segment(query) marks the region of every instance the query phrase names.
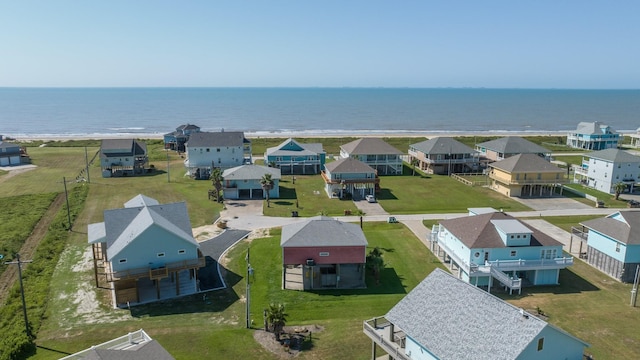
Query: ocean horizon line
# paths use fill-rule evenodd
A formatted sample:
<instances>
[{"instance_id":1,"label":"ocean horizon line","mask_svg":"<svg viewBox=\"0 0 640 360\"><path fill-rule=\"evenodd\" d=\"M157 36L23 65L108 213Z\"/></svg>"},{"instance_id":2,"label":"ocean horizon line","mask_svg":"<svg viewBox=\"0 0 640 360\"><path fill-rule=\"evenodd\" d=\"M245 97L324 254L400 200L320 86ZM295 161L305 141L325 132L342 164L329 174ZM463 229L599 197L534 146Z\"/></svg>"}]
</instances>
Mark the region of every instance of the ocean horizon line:
<instances>
[{"instance_id":1,"label":"ocean horizon line","mask_svg":"<svg viewBox=\"0 0 640 360\"><path fill-rule=\"evenodd\" d=\"M393 90L497 90L513 90L568 91L640 91L640 87L636 88L583 88L561 87L495 87L473 86L451 87L453 86L433 87L409 86L0 86L0 90L4 89L9 90L23 89L27 90L42 89L49 89L53 90L58 89L62 90L69 89L87 90L94 89L129 89L133 90L150 89L250 89L263 89L267 90L286 89L302 89L306 90L315 89L340 90L340 89L369 90L384 89Z\"/></svg>"}]
</instances>

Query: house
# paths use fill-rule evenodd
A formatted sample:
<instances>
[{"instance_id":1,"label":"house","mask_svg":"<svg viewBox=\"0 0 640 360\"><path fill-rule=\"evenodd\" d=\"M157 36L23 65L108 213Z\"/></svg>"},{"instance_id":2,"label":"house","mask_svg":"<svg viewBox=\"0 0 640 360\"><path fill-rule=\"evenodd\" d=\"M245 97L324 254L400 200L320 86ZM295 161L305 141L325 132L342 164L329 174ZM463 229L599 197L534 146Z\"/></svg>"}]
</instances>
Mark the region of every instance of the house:
<instances>
[{"instance_id":1,"label":"house","mask_svg":"<svg viewBox=\"0 0 640 360\"><path fill-rule=\"evenodd\" d=\"M310 143L306 144L300 143L293 139L289 138L277 146L273 147L267 149L264 155L264 162L265 164L279 168L284 175L294 175L319 174L324 168L326 158L326 154L321 143Z\"/></svg>"},{"instance_id":2,"label":"house","mask_svg":"<svg viewBox=\"0 0 640 360\"><path fill-rule=\"evenodd\" d=\"M139 330L101 344L92 346L85 350L72 354L61 359L62 360L110 360L114 359L125 360L174 360L175 358L168 352L155 340L150 337L143 329Z\"/></svg>"},{"instance_id":3,"label":"house","mask_svg":"<svg viewBox=\"0 0 640 360\"><path fill-rule=\"evenodd\" d=\"M469 147L454 139L449 137L437 137L418 143L410 145L408 152L410 163L417 160L419 168L429 174L447 174L478 171L479 163L478 153Z\"/></svg>"},{"instance_id":4,"label":"house","mask_svg":"<svg viewBox=\"0 0 640 360\"><path fill-rule=\"evenodd\" d=\"M634 148L640 148L640 128L638 128L634 134L630 134L628 135L631 139L631 146Z\"/></svg>"},{"instance_id":5,"label":"house","mask_svg":"<svg viewBox=\"0 0 640 360\"><path fill-rule=\"evenodd\" d=\"M559 270L574 264L571 256L563 257L562 243L534 228L503 212L481 213L482 214L444 220L434 226L429 236L432 251L450 264L451 268L455 268L459 278L474 285L487 287L490 292L493 285L499 283L511 292L516 289L519 293L523 285L558 285Z\"/></svg>"},{"instance_id":6,"label":"house","mask_svg":"<svg viewBox=\"0 0 640 360\"><path fill-rule=\"evenodd\" d=\"M567 138L567 145L573 148L576 148L588 150L601 150L613 148L617 148L620 140L620 134L614 131L610 126L597 122L580 122L578 125L576 130L568 133Z\"/></svg>"},{"instance_id":7,"label":"house","mask_svg":"<svg viewBox=\"0 0 640 360\"><path fill-rule=\"evenodd\" d=\"M343 159L351 157L362 161L376 170L378 175L402 175L403 167L402 152L389 144L380 138L362 138L340 146L340 155Z\"/></svg>"},{"instance_id":8,"label":"house","mask_svg":"<svg viewBox=\"0 0 640 360\"><path fill-rule=\"evenodd\" d=\"M11 143L4 140L2 135L0 135L0 166L15 166L30 162L30 161L26 153L26 149L17 144Z\"/></svg>"},{"instance_id":9,"label":"house","mask_svg":"<svg viewBox=\"0 0 640 360\"><path fill-rule=\"evenodd\" d=\"M266 198L263 188L260 181L266 174L270 174L273 181L273 186L269 193L269 199L279 198L279 184L281 177L280 169L257 165L244 165L224 170L222 174L223 182L223 191L225 199L261 199Z\"/></svg>"},{"instance_id":10,"label":"house","mask_svg":"<svg viewBox=\"0 0 640 360\"><path fill-rule=\"evenodd\" d=\"M534 197L553 196L558 188L562 193L562 184L569 182L564 175L566 171L550 163L539 156L534 154L519 154L503 160L495 162L489 164L489 170L490 186L493 190L510 197Z\"/></svg>"},{"instance_id":11,"label":"house","mask_svg":"<svg viewBox=\"0 0 640 360\"><path fill-rule=\"evenodd\" d=\"M611 194L615 193L615 184L622 183L627 186L627 191L632 192L640 180L640 157L623 150L615 149L611 148L590 153L583 157L581 166L574 168L574 182L581 183L584 185L602 192Z\"/></svg>"},{"instance_id":12,"label":"house","mask_svg":"<svg viewBox=\"0 0 640 360\"><path fill-rule=\"evenodd\" d=\"M243 132L222 132L199 132L191 133L189 139L186 143L186 154L185 165L190 176L196 179L209 179L213 168L227 169L245 164L252 164L251 149L251 141L246 138Z\"/></svg>"},{"instance_id":13,"label":"house","mask_svg":"<svg viewBox=\"0 0 640 360\"><path fill-rule=\"evenodd\" d=\"M110 283L113 292L114 306L147 302L196 293L198 289L196 277L197 269L205 265L205 260L193 235L185 202L161 204L156 200L142 195L138 195L125 203L124 208L104 210L104 222L88 224L88 241L92 247L97 287L100 274Z\"/></svg>"},{"instance_id":14,"label":"house","mask_svg":"<svg viewBox=\"0 0 640 360\"><path fill-rule=\"evenodd\" d=\"M343 198L351 196L355 199L364 199L366 195L372 195L379 191L379 181L375 169L361 161L353 158L342 158L325 165L325 171L321 173L325 183L325 191L330 198Z\"/></svg>"},{"instance_id":15,"label":"house","mask_svg":"<svg viewBox=\"0 0 640 360\"><path fill-rule=\"evenodd\" d=\"M175 131L168 133L164 135L164 145L165 149L174 150L180 152L185 152L185 144L188 140L191 133L200 132L200 127L196 125L190 124L184 124L177 127Z\"/></svg>"},{"instance_id":16,"label":"house","mask_svg":"<svg viewBox=\"0 0 640 360\"><path fill-rule=\"evenodd\" d=\"M587 262L601 271L622 282L633 283L637 268L640 264L640 212L634 211L618 211L605 217L590 220L580 223L587 232Z\"/></svg>"},{"instance_id":17,"label":"house","mask_svg":"<svg viewBox=\"0 0 640 360\"><path fill-rule=\"evenodd\" d=\"M436 269L383 316L365 321L363 325L363 331L372 341L372 359L385 358L376 353L381 348L391 358L399 360L453 359L460 360L470 359L477 360L548 359L583 360L584 349L590 345L555 326L526 311L460 280L440 269Z\"/></svg>"},{"instance_id":18,"label":"house","mask_svg":"<svg viewBox=\"0 0 640 360\"><path fill-rule=\"evenodd\" d=\"M481 143L475 145L476 149L481 155L486 162L499 161L520 154L535 154L547 160L551 160L551 151L526 139L519 137L511 136L497 139Z\"/></svg>"},{"instance_id":19,"label":"house","mask_svg":"<svg viewBox=\"0 0 640 360\"><path fill-rule=\"evenodd\" d=\"M296 223L282 226L281 242L283 265L283 288L301 290L365 288L365 280L366 247L368 243L362 230L357 224L343 222L322 216L318 216Z\"/></svg>"},{"instance_id":20,"label":"house","mask_svg":"<svg viewBox=\"0 0 640 360\"><path fill-rule=\"evenodd\" d=\"M100 153L99 155L101 164L102 176L105 178L117 176L132 176L144 173L148 160L146 144L142 141L131 139L105 139L101 141Z\"/></svg>"}]
</instances>

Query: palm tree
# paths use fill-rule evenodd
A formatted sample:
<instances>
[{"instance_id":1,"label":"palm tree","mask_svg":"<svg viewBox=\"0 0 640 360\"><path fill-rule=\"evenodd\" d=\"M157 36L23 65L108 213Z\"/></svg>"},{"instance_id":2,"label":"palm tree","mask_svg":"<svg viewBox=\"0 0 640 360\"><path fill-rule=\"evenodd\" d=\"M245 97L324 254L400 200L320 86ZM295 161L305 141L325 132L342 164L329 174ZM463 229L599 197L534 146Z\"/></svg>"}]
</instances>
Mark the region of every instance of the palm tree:
<instances>
[{"instance_id":1,"label":"palm tree","mask_svg":"<svg viewBox=\"0 0 640 360\"><path fill-rule=\"evenodd\" d=\"M366 266L373 270L374 277L376 281L376 285L380 283L380 275L381 271L384 267L384 260L382 256L382 251L377 247L376 247L370 251L366 258Z\"/></svg>"},{"instance_id":2,"label":"palm tree","mask_svg":"<svg viewBox=\"0 0 640 360\"><path fill-rule=\"evenodd\" d=\"M419 160L416 158L412 158L410 164L411 162L413 173L412 171L412 176L415 176L416 168L416 167L419 163Z\"/></svg>"},{"instance_id":3,"label":"palm tree","mask_svg":"<svg viewBox=\"0 0 640 360\"><path fill-rule=\"evenodd\" d=\"M271 303L270 302L267 312L266 318L268 326L271 327L275 335L277 341L281 340L280 339L280 335L286 323L288 315L285 311L284 305L280 303L279 304Z\"/></svg>"},{"instance_id":4,"label":"palm tree","mask_svg":"<svg viewBox=\"0 0 640 360\"><path fill-rule=\"evenodd\" d=\"M220 168L214 168L210 176L210 180L212 181L212 184L216 191L217 202L220 202L221 196L220 197L220 192L222 188L222 183L223 179L222 176L222 172Z\"/></svg>"},{"instance_id":5,"label":"palm tree","mask_svg":"<svg viewBox=\"0 0 640 360\"><path fill-rule=\"evenodd\" d=\"M618 200L621 193L625 190L626 190L626 184L623 183L623 182L619 182L615 184L614 185L615 200Z\"/></svg>"},{"instance_id":6,"label":"palm tree","mask_svg":"<svg viewBox=\"0 0 640 360\"><path fill-rule=\"evenodd\" d=\"M267 203L267 207L270 207L270 197L269 193L272 188L273 190L274 184L271 173L267 173L261 178L260 183L264 192L266 196Z\"/></svg>"}]
</instances>

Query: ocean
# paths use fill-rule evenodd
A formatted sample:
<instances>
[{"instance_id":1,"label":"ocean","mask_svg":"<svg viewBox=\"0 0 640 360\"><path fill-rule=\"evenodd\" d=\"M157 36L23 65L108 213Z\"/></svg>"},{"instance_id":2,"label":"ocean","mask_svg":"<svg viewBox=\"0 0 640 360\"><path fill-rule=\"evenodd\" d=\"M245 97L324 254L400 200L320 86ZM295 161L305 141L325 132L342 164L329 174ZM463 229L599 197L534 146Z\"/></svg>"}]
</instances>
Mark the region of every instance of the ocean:
<instances>
[{"instance_id":1,"label":"ocean","mask_svg":"<svg viewBox=\"0 0 640 360\"><path fill-rule=\"evenodd\" d=\"M600 121L621 132L634 132L640 125L640 90L478 89L352 88L0 88L0 134L16 138L27 137L33 138L131 136L137 137L156 136L173 131L178 125L190 123L200 126L203 131L243 131L250 136L326 135L335 136L354 134L394 135L399 134L492 132L535 133L562 133L575 128L580 121Z\"/></svg>"}]
</instances>

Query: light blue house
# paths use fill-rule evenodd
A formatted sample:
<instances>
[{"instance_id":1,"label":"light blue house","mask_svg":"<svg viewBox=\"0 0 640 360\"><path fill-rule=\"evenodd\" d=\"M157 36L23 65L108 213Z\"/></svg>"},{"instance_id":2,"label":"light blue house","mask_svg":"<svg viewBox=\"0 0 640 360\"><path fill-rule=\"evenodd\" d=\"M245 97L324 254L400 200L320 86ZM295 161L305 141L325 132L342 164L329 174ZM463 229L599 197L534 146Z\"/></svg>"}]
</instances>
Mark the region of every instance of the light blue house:
<instances>
[{"instance_id":1,"label":"light blue house","mask_svg":"<svg viewBox=\"0 0 640 360\"><path fill-rule=\"evenodd\" d=\"M227 169L245 164L252 164L251 145L251 141L245 137L243 132L222 132L199 132L191 133L188 140L185 145L186 149L186 154L185 165L190 176L196 179L209 179L213 168Z\"/></svg>"},{"instance_id":2,"label":"light blue house","mask_svg":"<svg viewBox=\"0 0 640 360\"><path fill-rule=\"evenodd\" d=\"M326 154L321 143L308 143L306 144L300 143L293 139L289 138L277 146L273 147L267 149L264 155L264 162L268 165L273 164L280 169L283 175L288 175L297 174L301 175L310 174L319 174L324 168L326 158Z\"/></svg>"},{"instance_id":3,"label":"light blue house","mask_svg":"<svg viewBox=\"0 0 640 360\"><path fill-rule=\"evenodd\" d=\"M587 262L598 269L620 281L630 283L634 281L637 266L640 265L640 212L634 211L618 211L605 217L586 221L580 224L587 229Z\"/></svg>"},{"instance_id":4,"label":"light blue house","mask_svg":"<svg viewBox=\"0 0 640 360\"><path fill-rule=\"evenodd\" d=\"M614 131L610 126L597 122L580 122L575 130L567 134L567 145L571 147L589 150L601 150L613 148L617 148L620 140L620 134Z\"/></svg>"},{"instance_id":5,"label":"light blue house","mask_svg":"<svg viewBox=\"0 0 640 360\"><path fill-rule=\"evenodd\" d=\"M269 193L269 199L279 198L279 184L281 177L280 169L257 165L244 165L224 170L222 175L223 181L223 191L225 199L262 199L267 198L260 181L266 174L270 174L273 181L273 186Z\"/></svg>"},{"instance_id":6,"label":"light blue house","mask_svg":"<svg viewBox=\"0 0 640 360\"><path fill-rule=\"evenodd\" d=\"M88 224L88 241L92 246L97 286L100 275L104 275L113 290L114 306L154 301L198 292L196 277L197 269L205 265L204 258L193 235L185 202L161 204L156 200L142 195L138 195L126 203L123 209L104 210L104 222Z\"/></svg>"},{"instance_id":7,"label":"light blue house","mask_svg":"<svg viewBox=\"0 0 640 360\"><path fill-rule=\"evenodd\" d=\"M376 170L362 161L350 157L340 159L325 165L325 170L322 174L325 184L325 191L330 198L344 198L351 195L354 199L364 199L366 195L374 195L379 189L379 178L377 177Z\"/></svg>"},{"instance_id":8,"label":"light blue house","mask_svg":"<svg viewBox=\"0 0 640 360\"><path fill-rule=\"evenodd\" d=\"M503 360L552 359L581 360L587 343L533 315L502 300L472 285L466 283L440 269L436 269L398 303L384 316L365 321L363 325L363 331L372 341L372 359L379 359L377 352L380 347L391 359L402 360L468 359L479 360Z\"/></svg>"},{"instance_id":9,"label":"light blue house","mask_svg":"<svg viewBox=\"0 0 640 360\"><path fill-rule=\"evenodd\" d=\"M561 243L536 229L503 212L494 212L445 220L434 226L430 235L431 249L437 256L442 256L444 262L448 262L459 278L474 285L487 287L490 293L492 285L500 284L511 291L521 291L522 286L531 285L558 285L559 270L573 264L573 258L563 256Z\"/></svg>"}]
</instances>

